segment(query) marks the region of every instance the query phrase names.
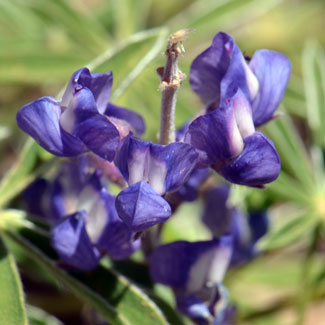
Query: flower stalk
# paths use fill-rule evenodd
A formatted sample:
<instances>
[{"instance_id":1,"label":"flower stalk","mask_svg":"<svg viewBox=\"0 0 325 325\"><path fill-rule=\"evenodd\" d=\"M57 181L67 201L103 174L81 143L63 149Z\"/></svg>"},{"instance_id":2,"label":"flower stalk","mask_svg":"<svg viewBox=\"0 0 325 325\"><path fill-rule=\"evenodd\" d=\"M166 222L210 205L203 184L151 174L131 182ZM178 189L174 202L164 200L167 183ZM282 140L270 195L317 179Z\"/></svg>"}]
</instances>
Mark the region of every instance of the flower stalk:
<instances>
[{"instance_id":1,"label":"flower stalk","mask_svg":"<svg viewBox=\"0 0 325 325\"><path fill-rule=\"evenodd\" d=\"M181 84L185 80L186 76L178 67L178 55L185 52L182 42L187 38L185 37L194 30L188 29L183 29L169 36L168 43L165 53L166 57L166 63L165 67L158 68L157 71L161 78L160 89L162 92L161 107L160 136L159 143L165 145L175 141L175 111L177 92Z\"/></svg>"}]
</instances>

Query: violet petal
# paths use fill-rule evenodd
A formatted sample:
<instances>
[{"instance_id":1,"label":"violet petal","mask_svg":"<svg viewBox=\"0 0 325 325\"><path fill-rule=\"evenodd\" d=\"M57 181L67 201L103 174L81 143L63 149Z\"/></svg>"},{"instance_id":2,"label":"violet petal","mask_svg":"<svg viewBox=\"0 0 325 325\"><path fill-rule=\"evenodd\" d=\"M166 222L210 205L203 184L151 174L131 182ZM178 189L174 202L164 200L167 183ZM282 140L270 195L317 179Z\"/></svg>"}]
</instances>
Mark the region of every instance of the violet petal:
<instances>
[{"instance_id":1,"label":"violet petal","mask_svg":"<svg viewBox=\"0 0 325 325\"><path fill-rule=\"evenodd\" d=\"M137 232L149 228L158 223L166 221L171 214L171 209L168 203L160 195L155 192L149 184L144 181L139 182L134 184L121 191L116 198L116 208L119 216L128 226L132 231Z\"/></svg>"},{"instance_id":2,"label":"violet petal","mask_svg":"<svg viewBox=\"0 0 325 325\"><path fill-rule=\"evenodd\" d=\"M220 168L219 166L214 166L217 172L218 172L229 181L236 184L258 187L262 186L264 184L274 181L279 175L281 166L280 159L272 141L268 139L265 135L259 132L255 132L254 134L245 138L244 139L245 146L243 151L239 156L229 163L225 164Z\"/></svg>"},{"instance_id":3,"label":"violet petal","mask_svg":"<svg viewBox=\"0 0 325 325\"><path fill-rule=\"evenodd\" d=\"M227 44L232 47L236 46L232 38L227 34L220 32L214 38L211 46L194 59L190 72L190 83L192 88L206 105L217 104L218 106L220 99L220 84L222 79L227 71L228 68L231 61L231 56L225 45Z\"/></svg>"},{"instance_id":4,"label":"violet petal","mask_svg":"<svg viewBox=\"0 0 325 325\"><path fill-rule=\"evenodd\" d=\"M288 57L281 53L269 50L257 50L249 64L250 68L256 76L259 82L259 91L257 97L253 100L252 105L253 117L255 126L257 127L272 119L273 114L279 105L284 95L289 79L291 71L291 65Z\"/></svg>"},{"instance_id":5,"label":"violet petal","mask_svg":"<svg viewBox=\"0 0 325 325\"><path fill-rule=\"evenodd\" d=\"M104 196L106 207L108 214L108 221L100 239L98 245L105 250L112 259L123 259L127 257L140 248L141 238L133 242L133 233L125 223L125 222L120 219L117 213L115 206L115 197L106 192Z\"/></svg>"},{"instance_id":6,"label":"violet petal","mask_svg":"<svg viewBox=\"0 0 325 325\"><path fill-rule=\"evenodd\" d=\"M185 141L193 146L199 153L199 167L207 167L212 164L222 164L226 161L239 155L243 148L243 141L238 129L235 118L234 110L232 109L231 102L227 106L218 108L210 113L199 117L190 124L185 136Z\"/></svg>"},{"instance_id":7,"label":"violet petal","mask_svg":"<svg viewBox=\"0 0 325 325\"><path fill-rule=\"evenodd\" d=\"M104 116L99 114L96 114L78 123L76 130L76 134L89 149L105 160L112 161L114 158L116 149L118 148L120 137L118 132L114 125Z\"/></svg>"},{"instance_id":8,"label":"violet petal","mask_svg":"<svg viewBox=\"0 0 325 325\"><path fill-rule=\"evenodd\" d=\"M74 156L84 152L84 147L81 141L76 137L65 131L60 125L61 108L58 102L53 97L43 97L22 107L17 114L17 123L20 128L31 136L45 149L55 155L62 156Z\"/></svg>"},{"instance_id":9,"label":"violet petal","mask_svg":"<svg viewBox=\"0 0 325 325\"><path fill-rule=\"evenodd\" d=\"M224 184L224 185L217 187L211 189L204 194L204 210L202 219L204 223L215 237L219 237L223 235L228 232L233 221L233 216L235 212L235 207L229 207L227 204L230 192L230 186Z\"/></svg>"},{"instance_id":10,"label":"violet petal","mask_svg":"<svg viewBox=\"0 0 325 325\"><path fill-rule=\"evenodd\" d=\"M188 293L200 291L209 281L217 282L222 280L225 271L228 265L231 253L231 241L227 235L222 238L209 241L194 242L178 241L158 247L151 256L149 261L150 265L150 274L154 281L170 286L174 288L185 289Z\"/></svg>"},{"instance_id":11,"label":"violet petal","mask_svg":"<svg viewBox=\"0 0 325 325\"><path fill-rule=\"evenodd\" d=\"M141 115L137 113L122 107L117 106L110 103L106 106L106 108L105 113L103 113L109 117L112 117L123 120L129 123L136 133L138 135L142 135L145 131L145 124L143 119Z\"/></svg>"},{"instance_id":12,"label":"violet petal","mask_svg":"<svg viewBox=\"0 0 325 325\"><path fill-rule=\"evenodd\" d=\"M51 241L52 245L62 260L66 263L78 269L85 270L89 270L93 269L97 266L99 259L99 253L97 250L91 243L85 228L85 212L78 212L69 216L68 216L58 223L56 226L52 228L51 235Z\"/></svg>"},{"instance_id":13,"label":"violet petal","mask_svg":"<svg viewBox=\"0 0 325 325\"><path fill-rule=\"evenodd\" d=\"M161 162L161 165L165 165L166 171L166 176L165 181L164 192L172 192L178 189L188 178L190 174L196 165L198 157L198 153L196 151L191 145L184 143L172 143L166 146L151 144L151 173L159 173L160 166L159 162ZM153 163L156 164L157 170L153 170Z\"/></svg>"},{"instance_id":14,"label":"violet petal","mask_svg":"<svg viewBox=\"0 0 325 325\"><path fill-rule=\"evenodd\" d=\"M111 71L104 73L95 73L91 74L91 82L89 88L93 94L97 105L98 111L99 113L104 114L105 108L106 110L106 105L108 104L111 92L113 80L113 75Z\"/></svg>"}]
</instances>

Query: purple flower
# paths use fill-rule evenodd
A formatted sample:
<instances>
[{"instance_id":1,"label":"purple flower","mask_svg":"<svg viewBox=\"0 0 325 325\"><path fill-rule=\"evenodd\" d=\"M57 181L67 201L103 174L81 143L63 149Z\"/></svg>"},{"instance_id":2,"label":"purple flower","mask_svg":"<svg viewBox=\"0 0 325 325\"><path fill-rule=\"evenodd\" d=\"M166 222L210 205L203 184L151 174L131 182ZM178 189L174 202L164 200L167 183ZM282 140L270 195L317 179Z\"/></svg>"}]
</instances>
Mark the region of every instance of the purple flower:
<instances>
[{"instance_id":1,"label":"purple flower","mask_svg":"<svg viewBox=\"0 0 325 325\"><path fill-rule=\"evenodd\" d=\"M76 156L88 149L104 159L112 161L113 159L121 137L126 136L131 129L141 134L144 130L144 123L141 117L135 113L109 103L109 99L113 80L112 72L91 74L87 68L82 68L74 73L61 100L57 100L52 97L43 97L22 107L17 114L17 122L20 128L30 135L44 148L55 155L62 156Z\"/></svg>"},{"instance_id":2,"label":"purple flower","mask_svg":"<svg viewBox=\"0 0 325 325\"><path fill-rule=\"evenodd\" d=\"M217 316L215 307L220 298L220 290L222 281L230 260L232 249L231 237L225 236L210 241L194 242L178 241L158 247L152 254L149 261L150 265L150 273L153 280L173 288L176 296L177 305L179 310L191 318L199 324L209 324Z\"/></svg>"},{"instance_id":3,"label":"purple flower","mask_svg":"<svg viewBox=\"0 0 325 325\"><path fill-rule=\"evenodd\" d=\"M224 105L225 101L235 95L239 89L243 92L245 96L252 108L252 114L255 127L262 125L272 118L273 114L279 105L282 99L290 76L291 66L289 59L282 53L264 49L256 51L248 65L243 55L231 36L221 32L215 36L211 46L200 54L192 63L190 74L190 83L192 88L199 96L204 103L211 109L217 108Z\"/></svg>"},{"instance_id":4,"label":"purple flower","mask_svg":"<svg viewBox=\"0 0 325 325\"><path fill-rule=\"evenodd\" d=\"M62 219L51 231L51 243L54 248L62 260L67 264L75 268L83 270L90 270L96 267L101 256L99 251L91 241L85 226L86 213L83 211L79 211L74 214L68 216Z\"/></svg>"},{"instance_id":5,"label":"purple flower","mask_svg":"<svg viewBox=\"0 0 325 325\"><path fill-rule=\"evenodd\" d=\"M240 89L232 96L225 105L205 115L199 117L192 122L189 126L185 136L185 142L189 143L195 147L199 152L200 156L199 162L202 168L210 166L230 182L243 185L259 187L276 179L280 171L280 160L273 143L261 132L255 131L250 104Z\"/></svg>"},{"instance_id":6,"label":"purple flower","mask_svg":"<svg viewBox=\"0 0 325 325\"><path fill-rule=\"evenodd\" d=\"M214 236L218 238L227 234L231 236L233 241L233 251L231 259L231 265L239 265L247 262L256 256L258 253L255 246L258 240L265 235L268 229L268 218L265 211L256 211L252 212L247 216L245 215L235 207L229 205L228 201L230 192L230 187L227 185L223 185L211 189L204 194L204 210L202 220Z\"/></svg>"},{"instance_id":7,"label":"purple flower","mask_svg":"<svg viewBox=\"0 0 325 325\"><path fill-rule=\"evenodd\" d=\"M29 204L30 210L47 218L54 223L51 233L51 239L52 245L64 263L78 269L87 270L95 268L103 254L107 254L113 259L122 259L127 257L140 247L141 239L134 240L134 234L129 228L119 217L115 208L115 196L111 195L103 185L99 170L89 175L89 166L85 164L87 158L83 156L78 160L78 164L65 162L61 167L57 176L53 182L41 180L34 183L25 194ZM37 202L38 206L35 202L35 197L39 194ZM29 200L34 194L33 201Z\"/></svg>"},{"instance_id":8,"label":"purple flower","mask_svg":"<svg viewBox=\"0 0 325 325\"><path fill-rule=\"evenodd\" d=\"M243 185L259 187L276 179L280 171L280 160L273 144L266 136L254 129L272 118L274 112L281 102L289 79L291 68L289 59L283 54L267 50L260 50L255 53L249 64L247 64L243 55L231 37L224 33L219 33L215 37L210 47L199 55L193 62L190 74L190 82L193 89L206 105L208 114L198 117L189 125L185 135L185 142L192 144L200 153L200 164L204 167L210 166L230 182Z\"/></svg>"},{"instance_id":9,"label":"purple flower","mask_svg":"<svg viewBox=\"0 0 325 325\"><path fill-rule=\"evenodd\" d=\"M129 186L118 194L116 201L116 207L119 215L133 231L141 231L158 223L166 221L171 214L171 209L168 203L162 196L165 192L172 192L178 190L181 186L186 181L196 164L198 155L196 151L192 146L182 143L174 143L164 146L145 141L139 140L130 135L123 140L115 158L115 163Z\"/></svg>"}]
</instances>

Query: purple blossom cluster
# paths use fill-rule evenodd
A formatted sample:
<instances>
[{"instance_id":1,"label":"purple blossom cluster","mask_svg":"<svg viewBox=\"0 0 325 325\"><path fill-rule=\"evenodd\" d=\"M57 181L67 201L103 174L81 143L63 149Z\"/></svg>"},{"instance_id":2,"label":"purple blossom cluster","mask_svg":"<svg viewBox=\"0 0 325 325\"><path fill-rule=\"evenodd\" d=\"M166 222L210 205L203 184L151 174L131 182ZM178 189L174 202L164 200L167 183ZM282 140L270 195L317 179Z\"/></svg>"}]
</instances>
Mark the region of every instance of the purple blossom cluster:
<instances>
[{"instance_id":1,"label":"purple blossom cluster","mask_svg":"<svg viewBox=\"0 0 325 325\"><path fill-rule=\"evenodd\" d=\"M222 284L225 273L229 267L245 263L257 255L255 244L267 232L267 218L265 212L257 212L246 215L228 203L230 185L215 185L204 186L214 171L231 183L255 187L262 187L278 178L280 170L280 160L274 145L265 135L256 129L273 118L285 92L291 69L289 59L281 53L268 50L258 50L248 62L232 38L224 33L218 33L214 38L212 44L193 61L190 72L190 85L205 105L200 114L178 132L175 142L165 145L157 144L139 139L145 130L144 120L139 114L109 102L113 79L112 72L91 74L87 68L82 68L73 74L61 99L43 97L22 107L17 114L17 122L20 128L30 135L45 149L54 155L70 158L63 162L52 180L39 179L24 192L31 213L43 216L52 221L51 239L52 245L63 263L77 269L90 270L97 266L101 257L107 255L113 259L125 259L141 247L142 234L154 226L166 222L182 202L196 200L199 195L203 197L205 204L202 220L211 232L211 240L196 242L179 241L152 248L148 257L152 279L173 288L178 309L199 324L230 324L235 310L228 303L226 291ZM109 192L110 183L117 183L122 188L116 197Z\"/></svg>"}]
</instances>

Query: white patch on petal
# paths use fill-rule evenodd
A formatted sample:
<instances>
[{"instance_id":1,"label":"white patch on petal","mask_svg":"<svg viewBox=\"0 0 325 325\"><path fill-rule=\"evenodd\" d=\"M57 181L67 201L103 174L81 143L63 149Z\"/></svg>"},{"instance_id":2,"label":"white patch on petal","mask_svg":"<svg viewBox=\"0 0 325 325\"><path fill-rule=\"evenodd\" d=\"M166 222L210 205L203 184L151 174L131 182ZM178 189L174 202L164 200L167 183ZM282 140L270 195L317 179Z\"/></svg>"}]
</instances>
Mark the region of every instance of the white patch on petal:
<instances>
[{"instance_id":1,"label":"white patch on petal","mask_svg":"<svg viewBox=\"0 0 325 325\"><path fill-rule=\"evenodd\" d=\"M130 186L142 180L147 181L148 183L149 179L148 175L149 165L148 167L149 161L149 152L147 148L143 150L140 149L136 150L132 153L132 157L131 157L128 162L129 178L128 182Z\"/></svg>"},{"instance_id":2,"label":"white patch on petal","mask_svg":"<svg viewBox=\"0 0 325 325\"><path fill-rule=\"evenodd\" d=\"M165 180L167 173L166 163L164 161L160 161L158 158L150 157L149 174L149 183L154 190L159 194L161 195L165 193Z\"/></svg>"},{"instance_id":3,"label":"white patch on petal","mask_svg":"<svg viewBox=\"0 0 325 325\"><path fill-rule=\"evenodd\" d=\"M60 124L61 126L66 132L71 133L72 133L75 123L75 113L73 109L69 107L63 111L63 112L60 117Z\"/></svg>"},{"instance_id":4,"label":"white patch on petal","mask_svg":"<svg viewBox=\"0 0 325 325\"><path fill-rule=\"evenodd\" d=\"M96 243L101 236L107 222L107 211L104 203L100 196L100 192L96 191L93 187L89 185L84 188L79 197L78 207L77 205L78 210L84 210L88 213L88 218L86 221L86 229L92 243Z\"/></svg>"},{"instance_id":5,"label":"white patch on petal","mask_svg":"<svg viewBox=\"0 0 325 325\"><path fill-rule=\"evenodd\" d=\"M77 98L74 96L73 95L70 99L70 101L67 106L68 107L61 106L61 109L63 109L63 111L60 117L60 124L61 126L66 132L71 133L72 133L75 123L76 118L75 115L75 108L77 105ZM60 105L64 105L62 103L62 101Z\"/></svg>"},{"instance_id":6,"label":"white patch on petal","mask_svg":"<svg viewBox=\"0 0 325 325\"><path fill-rule=\"evenodd\" d=\"M251 107L248 101L245 96L241 93L237 93L233 99L233 106L235 115L235 119L240 133L243 138L252 134L255 132L255 128L252 117L252 112Z\"/></svg>"},{"instance_id":7,"label":"white patch on petal","mask_svg":"<svg viewBox=\"0 0 325 325\"><path fill-rule=\"evenodd\" d=\"M65 91L62 97L60 105L64 107L67 107L72 99L74 91L74 85L72 81L69 81L69 82ZM74 80L74 82L77 82L77 80Z\"/></svg>"},{"instance_id":8,"label":"white patch on petal","mask_svg":"<svg viewBox=\"0 0 325 325\"><path fill-rule=\"evenodd\" d=\"M227 269L229 265L232 254L232 249L228 246L221 243L219 247L213 251L213 253L211 259L212 262L209 269L207 278L207 282L214 283L218 283L222 282L225 275Z\"/></svg>"},{"instance_id":9,"label":"white patch on petal","mask_svg":"<svg viewBox=\"0 0 325 325\"><path fill-rule=\"evenodd\" d=\"M189 293L194 293L200 291L205 285L206 284L210 266L212 262L213 253L213 249L211 249L206 252L200 256L193 266L192 265L188 279L188 281L186 291Z\"/></svg>"},{"instance_id":10,"label":"white patch on petal","mask_svg":"<svg viewBox=\"0 0 325 325\"><path fill-rule=\"evenodd\" d=\"M214 247L210 249L201 256L192 267L190 272L186 289L188 293L197 293L201 291L207 286L212 283L218 283L222 282L230 261L232 250L231 252L231 248L221 244Z\"/></svg>"},{"instance_id":11,"label":"white patch on petal","mask_svg":"<svg viewBox=\"0 0 325 325\"><path fill-rule=\"evenodd\" d=\"M246 63L245 61L243 64L245 70L246 80L250 95L251 98L249 99L253 100L256 96L258 92L259 88L259 82L257 78Z\"/></svg>"},{"instance_id":12,"label":"white patch on petal","mask_svg":"<svg viewBox=\"0 0 325 325\"><path fill-rule=\"evenodd\" d=\"M239 231L239 240L241 245L246 246L250 243L251 239L251 232L249 224L247 218L246 218L241 214L239 214L235 216L234 222L238 224L236 226Z\"/></svg>"},{"instance_id":13,"label":"white patch on petal","mask_svg":"<svg viewBox=\"0 0 325 325\"><path fill-rule=\"evenodd\" d=\"M229 131L228 135L229 139L230 150L233 158L239 156L243 150L244 146L244 143L235 119L235 113L233 113L233 114L228 122L230 124L228 129Z\"/></svg>"}]
</instances>

